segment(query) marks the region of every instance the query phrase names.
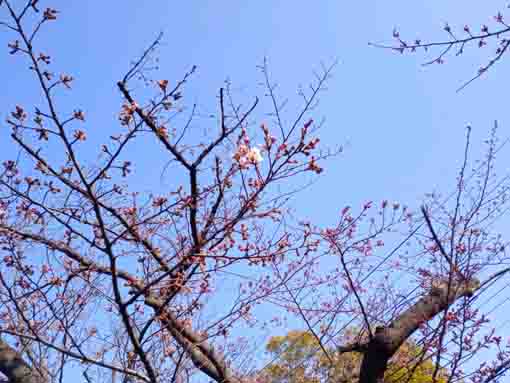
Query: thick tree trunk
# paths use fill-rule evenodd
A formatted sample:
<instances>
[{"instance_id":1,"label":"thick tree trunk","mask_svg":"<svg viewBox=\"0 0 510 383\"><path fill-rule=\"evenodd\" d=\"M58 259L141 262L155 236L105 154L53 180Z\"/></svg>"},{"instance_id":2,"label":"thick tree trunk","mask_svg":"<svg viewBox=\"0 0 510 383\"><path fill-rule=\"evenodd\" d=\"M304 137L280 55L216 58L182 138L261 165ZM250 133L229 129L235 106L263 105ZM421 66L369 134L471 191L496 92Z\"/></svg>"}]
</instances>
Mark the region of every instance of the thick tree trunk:
<instances>
[{"instance_id":1,"label":"thick tree trunk","mask_svg":"<svg viewBox=\"0 0 510 383\"><path fill-rule=\"evenodd\" d=\"M449 284L445 282L433 287L428 294L424 296L398 317L387 327L378 327L372 339L368 342L360 368L360 383L383 383L385 373L390 359L398 350L401 345L418 329L420 325L433 319L437 314L447 309L458 299L466 296L470 296L479 288L480 284L476 279L471 281L453 282Z\"/></svg>"},{"instance_id":2,"label":"thick tree trunk","mask_svg":"<svg viewBox=\"0 0 510 383\"><path fill-rule=\"evenodd\" d=\"M11 347L0 338L0 372L4 374L7 378L9 383L47 383L42 378L38 372L33 369L30 365L26 363L17 351Z\"/></svg>"},{"instance_id":3,"label":"thick tree trunk","mask_svg":"<svg viewBox=\"0 0 510 383\"><path fill-rule=\"evenodd\" d=\"M381 332L376 332L372 341L369 343L368 348L364 356L360 367L359 382L364 383L383 383L385 373L387 368L388 362L392 355L390 349L388 349L386 340Z\"/></svg>"}]
</instances>

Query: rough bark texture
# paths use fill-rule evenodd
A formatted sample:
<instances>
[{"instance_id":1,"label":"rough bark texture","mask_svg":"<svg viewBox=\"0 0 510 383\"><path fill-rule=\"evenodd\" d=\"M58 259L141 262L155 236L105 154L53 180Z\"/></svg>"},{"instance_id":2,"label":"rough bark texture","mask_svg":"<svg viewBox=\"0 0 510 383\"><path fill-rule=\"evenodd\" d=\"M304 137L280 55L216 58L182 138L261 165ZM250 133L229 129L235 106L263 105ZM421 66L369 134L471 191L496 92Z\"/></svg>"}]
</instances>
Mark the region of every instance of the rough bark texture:
<instances>
[{"instance_id":1,"label":"rough bark texture","mask_svg":"<svg viewBox=\"0 0 510 383\"><path fill-rule=\"evenodd\" d=\"M217 354L215 350L190 329L186 329L175 317L173 314L165 310L162 302L154 297L146 297L145 302L157 312L155 313L160 313L160 318L165 328L167 328L174 338L186 351L194 365L200 370L215 381L223 383L239 383L239 381L225 362L224 358Z\"/></svg>"},{"instance_id":2,"label":"rough bark texture","mask_svg":"<svg viewBox=\"0 0 510 383\"><path fill-rule=\"evenodd\" d=\"M30 365L26 363L17 351L11 347L0 338L0 372L6 376L9 383L46 383L34 369Z\"/></svg>"},{"instance_id":3,"label":"rough bark texture","mask_svg":"<svg viewBox=\"0 0 510 383\"><path fill-rule=\"evenodd\" d=\"M412 306L398 317L387 327L378 327L373 337L369 342L365 351L360 369L360 383L382 383L390 359L398 350L401 345L418 329L421 324L430 320L439 313L445 310L450 306L458 299L465 296L471 296L480 285L479 281L473 280L468 282L453 282L449 283L445 282L433 287L428 294L424 296Z\"/></svg>"}]
</instances>

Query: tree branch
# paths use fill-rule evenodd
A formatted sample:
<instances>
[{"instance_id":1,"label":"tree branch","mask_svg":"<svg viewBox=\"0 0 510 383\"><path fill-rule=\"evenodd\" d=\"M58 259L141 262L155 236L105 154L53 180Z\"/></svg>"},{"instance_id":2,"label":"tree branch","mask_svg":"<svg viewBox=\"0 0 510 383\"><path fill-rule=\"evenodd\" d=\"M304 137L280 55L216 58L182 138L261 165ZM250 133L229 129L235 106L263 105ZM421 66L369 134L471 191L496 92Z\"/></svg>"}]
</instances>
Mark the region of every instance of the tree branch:
<instances>
[{"instance_id":1,"label":"tree branch","mask_svg":"<svg viewBox=\"0 0 510 383\"><path fill-rule=\"evenodd\" d=\"M20 354L13 348L0 338L0 370L8 379L9 383L46 383L33 367L24 361Z\"/></svg>"},{"instance_id":2,"label":"tree branch","mask_svg":"<svg viewBox=\"0 0 510 383\"><path fill-rule=\"evenodd\" d=\"M446 282L433 286L429 293L424 296L399 316L387 327L380 327L376 328L374 338L370 340L360 368L360 383L382 383L389 359L396 353L401 345L423 324L433 319L436 315L450 307L459 298L472 296L476 290L480 287L480 282L475 279L468 281L452 281L451 285Z\"/></svg>"}]
</instances>

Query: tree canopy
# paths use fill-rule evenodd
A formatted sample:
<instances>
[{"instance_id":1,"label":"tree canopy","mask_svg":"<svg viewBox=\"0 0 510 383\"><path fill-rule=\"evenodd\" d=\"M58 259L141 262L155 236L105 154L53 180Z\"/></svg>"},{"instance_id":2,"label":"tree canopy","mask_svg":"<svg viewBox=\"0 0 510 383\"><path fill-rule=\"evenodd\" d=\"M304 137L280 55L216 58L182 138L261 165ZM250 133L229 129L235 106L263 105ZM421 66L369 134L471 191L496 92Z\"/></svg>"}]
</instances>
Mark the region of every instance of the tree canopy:
<instances>
[{"instance_id":1,"label":"tree canopy","mask_svg":"<svg viewBox=\"0 0 510 383\"><path fill-rule=\"evenodd\" d=\"M276 358L276 362L269 365L262 373L268 382L277 383L312 383L327 382L350 383L359 381L359 370L361 362L361 354L355 353L345 353L331 346L321 350L318 338L311 331L289 331L286 335L271 337L266 346L270 359ZM402 345L397 353L392 358L385 374L384 383L406 382L413 383L429 383L433 381L434 365L431 359L431 355L427 355L414 341L408 340ZM354 328L344 334L343 342L351 342L356 337ZM438 375L436 382L443 383L447 381L448 372L444 370Z\"/></svg>"},{"instance_id":2,"label":"tree canopy","mask_svg":"<svg viewBox=\"0 0 510 383\"><path fill-rule=\"evenodd\" d=\"M510 368L510 346L492 325L486 303L505 288L510 273L507 236L495 225L509 215L510 176L500 174L494 163L509 140L499 141L496 121L481 150L473 150L472 128L467 125L458 164L453 186L427 192L419 204L354 196L355 204L336 197L327 202L333 216L324 221L308 219L291 203L326 172L328 161L338 158L343 146L320 137L328 126L320 116L319 103L335 70L335 62L319 67L308 87L298 87L297 100L289 103L272 78L267 60L258 66L262 91L242 97L229 80L219 86L208 108L195 103L190 84L197 79L198 66L192 65L181 76L161 71L157 54L166 47L161 34L118 74L110 117L93 120L75 88L81 70L72 73L76 58L61 60L70 44L66 35L53 30L66 16L48 2L35 0L0 0L0 26L8 35L6 58L28 98L6 104L0 168L0 371L10 383L61 383L69 381L140 383L190 383L208 381L219 383L402 383L497 383ZM394 30L395 45L383 46L404 53L443 49L432 62L439 63L457 46L459 53L476 43L481 49L489 41L497 41L496 55L472 79L478 79L503 58L510 44L510 29L499 12L493 21L498 29L484 26L476 33L466 25L463 37L446 24L447 41L410 43ZM288 322L301 329L269 340L267 348L271 360L265 366L259 346ZM96 103L103 103L97 83L90 83ZM339 190L346 181L338 174L330 174ZM323 197L319 189L311 200L299 201L312 205ZM158 186L150 182L156 173L161 181ZM176 40L185 32L178 30L171 37Z\"/></svg>"}]
</instances>

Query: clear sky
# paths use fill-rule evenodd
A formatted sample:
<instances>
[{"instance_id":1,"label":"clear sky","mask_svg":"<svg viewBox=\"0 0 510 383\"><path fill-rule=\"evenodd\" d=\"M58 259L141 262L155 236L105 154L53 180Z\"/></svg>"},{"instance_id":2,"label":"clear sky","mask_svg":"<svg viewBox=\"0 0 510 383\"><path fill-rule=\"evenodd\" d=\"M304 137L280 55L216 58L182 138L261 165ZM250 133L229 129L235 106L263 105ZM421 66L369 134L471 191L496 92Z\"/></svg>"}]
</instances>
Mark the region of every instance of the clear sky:
<instances>
[{"instance_id":1,"label":"clear sky","mask_svg":"<svg viewBox=\"0 0 510 383\"><path fill-rule=\"evenodd\" d=\"M115 84L133 59L162 31L166 33L159 54L161 61L161 77L174 81L195 63L199 72L185 92L189 102L196 102L206 110L215 111L217 91L227 77L245 98L262 93L258 82L262 79L256 67L267 56L271 71L283 98L289 98L288 112L292 112L299 101L296 92L298 84L307 85L322 62L340 60L317 112L317 119L327 118L321 136L324 143L348 144L344 154L326 164L324 176L298 200L301 214L329 223L341 206L386 198L416 205L424 193L439 187L445 192L452 189L464 146L465 126L469 123L473 127L474 155L481 155L481 143L497 118L500 124L500 137L507 138L510 121L507 90L509 64L503 60L484 78L475 82L458 95L454 91L488 61L492 48L469 47L464 57L447 57L445 65L421 66L428 55L404 56L368 46L368 42L390 42L393 27L398 27L403 38L440 39L448 37L442 28L446 21L460 31L466 23L478 28L483 22L493 26L492 16L507 6L503 1L469 2L461 0L416 2L402 0L386 1L286 1L280 0L238 1L175 1L161 0L139 1L71 1L57 0L41 2L61 11L60 20L44 34L45 44L56 66L76 77L72 98L63 100L72 107L83 109L88 116L87 131L92 140L115 131L120 98ZM17 103L28 104L36 95L29 91L25 67L19 59L2 53L0 63L2 119ZM8 151L6 129L2 129L0 136L1 151ZM498 157L501 169L507 171L508 152ZM0 46L5 48L9 37L4 32L0 37ZM139 151L138 156L151 156L150 151Z\"/></svg>"},{"instance_id":2,"label":"clear sky","mask_svg":"<svg viewBox=\"0 0 510 383\"><path fill-rule=\"evenodd\" d=\"M485 2L437 1L422 3L403 1L382 2L298 1L254 1L236 2L221 0L212 2L124 1L97 1L77 2L60 0L50 3L61 11L60 20L44 34L55 66L77 77L70 105L84 109L89 117L88 131L91 138L105 135L116 127L114 123L120 100L115 84L129 64L160 31L165 32L164 44L160 51L161 76L175 81L194 64L198 65L198 74L187 89L188 102L195 102L214 111L218 89L228 77L244 96L260 95L261 89L257 84L261 79L256 67L267 55L274 80L279 81L282 98L291 98L287 111L297 110L296 88L300 84L307 85L321 62L330 63L337 57L340 62L317 111L317 118L326 117L327 121L322 133L324 141L336 144L349 143L345 155L327 164L325 176L311 192L320 194L325 208L361 200L386 198L412 202L421 194L440 184L443 189L451 185L463 147L464 128L468 122L474 127L475 143L487 134L495 119L499 119L503 136L507 120L505 87L500 85L509 70L504 61L486 78L473 84L460 94L455 93L456 88L486 62L488 49L468 49L464 58L447 58L447 64L422 67L423 55L401 57L393 52L368 47L368 41L389 42L394 25L398 27L403 37L440 38L447 36L442 30L445 21L460 29L466 23L476 26L491 22L492 15L505 5L502 1ZM5 113L16 102L22 103L31 97L21 61L4 54L0 59L0 76L4 89L0 97ZM7 43L6 32L0 38Z\"/></svg>"}]
</instances>

